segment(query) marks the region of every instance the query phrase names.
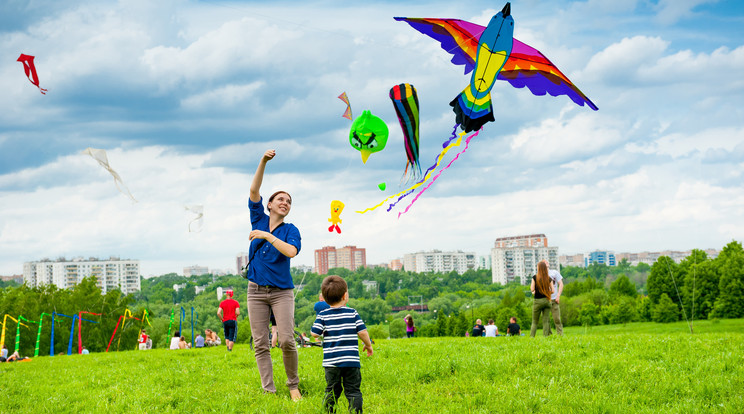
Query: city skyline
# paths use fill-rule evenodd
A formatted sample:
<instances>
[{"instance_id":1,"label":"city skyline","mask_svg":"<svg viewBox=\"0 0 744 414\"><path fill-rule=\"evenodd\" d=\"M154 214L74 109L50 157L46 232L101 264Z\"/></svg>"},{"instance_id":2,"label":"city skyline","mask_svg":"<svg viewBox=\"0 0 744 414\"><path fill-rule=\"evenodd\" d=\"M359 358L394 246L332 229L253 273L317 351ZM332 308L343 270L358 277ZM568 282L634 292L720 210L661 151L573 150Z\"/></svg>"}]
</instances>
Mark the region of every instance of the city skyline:
<instances>
[{"instance_id":1,"label":"city skyline","mask_svg":"<svg viewBox=\"0 0 744 414\"><path fill-rule=\"evenodd\" d=\"M439 166L452 165L399 217L416 192L387 213L387 205L363 214L357 213L406 188L402 178L407 163L402 132L389 95L390 87L404 82L414 85L419 97L421 167L429 168L456 124L450 103L471 79L436 42L393 16L454 18L485 25L504 5L485 1L371 2L357 3L168 0L113 2L39 0L0 3L0 231L0 274L19 274L25 261L64 256L138 258L143 276L178 272L191 265L234 270L236 253L248 251L250 226L248 190L260 156L272 147L278 155L268 164L261 189L264 197L281 188L292 195L293 205L287 220L299 228L304 246L291 265L314 265L313 250L328 245L366 247L368 263L384 263L411 251L460 250L487 256L495 238L542 232L564 253L609 249L619 252L721 248L732 240L744 240L744 85L735 74L744 72L744 2L731 0L511 2L515 38L538 49L599 107L598 111L578 106L566 96L538 96L499 80L490 92L495 116L469 144L451 149ZM347 94L354 117L369 109L389 126L387 147L364 162L348 141L351 122L342 116L347 105L336 97ZM105 149L109 163L136 201L119 191L111 174L86 153L87 148ZM44 95L26 78L19 54L32 55ZM331 201L345 202L339 233L328 231Z\"/></svg>"}]
</instances>

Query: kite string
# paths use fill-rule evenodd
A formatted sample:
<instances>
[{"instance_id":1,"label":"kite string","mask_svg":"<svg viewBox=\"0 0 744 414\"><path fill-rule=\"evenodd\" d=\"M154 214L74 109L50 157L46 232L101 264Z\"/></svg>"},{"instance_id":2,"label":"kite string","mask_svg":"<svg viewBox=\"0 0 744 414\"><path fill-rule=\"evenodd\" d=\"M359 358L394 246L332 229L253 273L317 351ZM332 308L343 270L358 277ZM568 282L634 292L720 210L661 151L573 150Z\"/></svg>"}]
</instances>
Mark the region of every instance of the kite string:
<instances>
[{"instance_id":1,"label":"kite string","mask_svg":"<svg viewBox=\"0 0 744 414\"><path fill-rule=\"evenodd\" d=\"M668 261L666 261L666 264L669 272L672 278L678 298L682 304L681 308L682 308L684 318L690 329L690 330L692 334L692 328L686 315L686 311L683 303L682 302L680 294L677 286L676 281L672 272ZM669 260L672 260L670 256Z\"/></svg>"},{"instance_id":2,"label":"kite string","mask_svg":"<svg viewBox=\"0 0 744 414\"><path fill-rule=\"evenodd\" d=\"M375 209L379 207L387 201L402 194L411 190L417 188L425 182L429 177L429 173L419 182L415 184L411 187L390 196L386 198L375 206L366 209L362 211L355 211L358 213L363 214L367 212ZM429 168L431 170L437 166L443 157L449 149L449 147L447 147L438 155L437 160L433 168ZM459 125L455 125L453 129L456 130Z\"/></svg>"},{"instance_id":3,"label":"kite string","mask_svg":"<svg viewBox=\"0 0 744 414\"><path fill-rule=\"evenodd\" d=\"M448 165L441 169L428 185L419 192L410 203L403 212L398 212L398 219L403 214L405 214L420 196L437 180L440 175L452 165L459 157L462 154L468 149L470 140L478 135L482 128L481 129L472 134L466 138L465 145L464 149L460 152L455 155ZM461 139L454 146L459 146ZM462 132L461 131L460 138L466 133Z\"/></svg>"},{"instance_id":4,"label":"kite string","mask_svg":"<svg viewBox=\"0 0 744 414\"><path fill-rule=\"evenodd\" d=\"M695 263L693 269L693 290L692 295L691 316L691 320L690 327L691 333L693 333L694 315L695 293L696 278L697 256L695 256L694 259Z\"/></svg>"},{"instance_id":5,"label":"kite string","mask_svg":"<svg viewBox=\"0 0 744 414\"><path fill-rule=\"evenodd\" d=\"M435 156L434 163L428 168L424 174L424 178L416 184L421 185L428 177L430 173L438 166L444 153L441 153ZM442 144L443 150L448 149L448 147L453 140L457 138L457 132L458 125L456 124L453 128L453 130L449 138ZM414 192L414 188L411 188L410 191L406 190L406 193L399 197L395 202L390 204L387 209L388 212L401 200L413 192Z\"/></svg>"}]
</instances>

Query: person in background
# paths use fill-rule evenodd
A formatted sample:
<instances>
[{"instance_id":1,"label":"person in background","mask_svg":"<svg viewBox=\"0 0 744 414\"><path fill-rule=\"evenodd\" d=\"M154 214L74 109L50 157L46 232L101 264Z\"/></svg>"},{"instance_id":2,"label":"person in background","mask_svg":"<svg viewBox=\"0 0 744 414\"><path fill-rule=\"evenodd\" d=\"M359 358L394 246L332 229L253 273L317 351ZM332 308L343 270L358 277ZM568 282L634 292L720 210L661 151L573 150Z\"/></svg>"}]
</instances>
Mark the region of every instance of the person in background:
<instances>
[{"instance_id":1,"label":"person in background","mask_svg":"<svg viewBox=\"0 0 744 414\"><path fill-rule=\"evenodd\" d=\"M521 328L519 324L517 324L517 320L516 317L510 317L510 322L507 328L507 336L521 336Z\"/></svg>"},{"instance_id":2,"label":"person in background","mask_svg":"<svg viewBox=\"0 0 744 414\"><path fill-rule=\"evenodd\" d=\"M181 336L179 339L178 345L178 349L185 349L190 348L190 344L187 343L184 336Z\"/></svg>"},{"instance_id":3,"label":"person in background","mask_svg":"<svg viewBox=\"0 0 744 414\"><path fill-rule=\"evenodd\" d=\"M471 336L474 337L479 337L483 336L485 329L485 328L482 324L482 323L481 319L477 319L475 324L472 329L472 333Z\"/></svg>"},{"instance_id":4,"label":"person in background","mask_svg":"<svg viewBox=\"0 0 744 414\"><path fill-rule=\"evenodd\" d=\"M198 333L195 339L195 347L198 348L203 348L205 345L205 340L203 336L199 333Z\"/></svg>"},{"instance_id":5,"label":"person in background","mask_svg":"<svg viewBox=\"0 0 744 414\"><path fill-rule=\"evenodd\" d=\"M330 306L324 300L322 292L320 292L319 295L319 300L314 305L314 309L316 313L316 317L322 310L328 309Z\"/></svg>"},{"instance_id":6,"label":"person in background","mask_svg":"<svg viewBox=\"0 0 744 414\"><path fill-rule=\"evenodd\" d=\"M0 352L0 356L7 359L8 357L8 350L5 344L2 345L2 349Z\"/></svg>"},{"instance_id":7,"label":"person in background","mask_svg":"<svg viewBox=\"0 0 744 414\"><path fill-rule=\"evenodd\" d=\"M279 346L278 341L278 332L276 320L274 315L272 311L270 316L271 330L271 347L277 347Z\"/></svg>"},{"instance_id":8,"label":"person in background","mask_svg":"<svg viewBox=\"0 0 744 414\"><path fill-rule=\"evenodd\" d=\"M538 322L542 319L543 323L543 336L550 336L550 327L549 314L551 306L550 302L550 298L554 290L552 281L549 276L547 264L543 261L538 263L538 272L532 279L530 288L534 297L532 313L532 322L530 332L531 337L535 336Z\"/></svg>"},{"instance_id":9,"label":"person in background","mask_svg":"<svg viewBox=\"0 0 744 414\"><path fill-rule=\"evenodd\" d=\"M548 274L554 286L554 291L551 297L551 311L554 323L556 327L557 335L562 336L563 334L563 327L560 312L560 297L562 293L564 285L562 276L558 270L550 269L547 258L542 262L544 262L548 268ZM550 326L549 331L550 333Z\"/></svg>"},{"instance_id":10,"label":"person in background","mask_svg":"<svg viewBox=\"0 0 744 414\"><path fill-rule=\"evenodd\" d=\"M226 293L227 298L221 302L217 311L218 316L222 319L227 350L231 352L237 335L237 318L240 314L239 303L233 299L233 290L227 290Z\"/></svg>"},{"instance_id":11,"label":"person in background","mask_svg":"<svg viewBox=\"0 0 744 414\"><path fill-rule=\"evenodd\" d=\"M488 323L485 327L485 336L488 337L495 337L500 336L498 332L498 328L495 324L493 319L489 319Z\"/></svg>"},{"instance_id":12,"label":"person in background","mask_svg":"<svg viewBox=\"0 0 744 414\"><path fill-rule=\"evenodd\" d=\"M6 362L10 362L26 360L30 360L30 358L26 357L21 357L18 352L19 351L15 351L11 356L7 358Z\"/></svg>"},{"instance_id":13,"label":"person in background","mask_svg":"<svg viewBox=\"0 0 744 414\"><path fill-rule=\"evenodd\" d=\"M89 354L89 350L84 346L83 345L81 354L83 355L87 355Z\"/></svg>"},{"instance_id":14,"label":"person in background","mask_svg":"<svg viewBox=\"0 0 744 414\"><path fill-rule=\"evenodd\" d=\"M149 337L147 334L145 329L142 329L141 332L138 343L139 343L139 350L146 350L147 348L147 342Z\"/></svg>"},{"instance_id":15,"label":"person in background","mask_svg":"<svg viewBox=\"0 0 744 414\"><path fill-rule=\"evenodd\" d=\"M413 318L409 313L404 319L404 320L406 324L406 332L407 338L413 338L417 329L416 329Z\"/></svg>"},{"instance_id":16,"label":"person in background","mask_svg":"<svg viewBox=\"0 0 744 414\"><path fill-rule=\"evenodd\" d=\"M217 334L213 330L209 329L205 329L205 344L208 346L217 346L221 344L221 341Z\"/></svg>"},{"instance_id":17,"label":"person in background","mask_svg":"<svg viewBox=\"0 0 744 414\"><path fill-rule=\"evenodd\" d=\"M179 345L181 334L180 336L180 331L176 331L171 339L169 347L170 350L177 350L179 349Z\"/></svg>"}]
</instances>

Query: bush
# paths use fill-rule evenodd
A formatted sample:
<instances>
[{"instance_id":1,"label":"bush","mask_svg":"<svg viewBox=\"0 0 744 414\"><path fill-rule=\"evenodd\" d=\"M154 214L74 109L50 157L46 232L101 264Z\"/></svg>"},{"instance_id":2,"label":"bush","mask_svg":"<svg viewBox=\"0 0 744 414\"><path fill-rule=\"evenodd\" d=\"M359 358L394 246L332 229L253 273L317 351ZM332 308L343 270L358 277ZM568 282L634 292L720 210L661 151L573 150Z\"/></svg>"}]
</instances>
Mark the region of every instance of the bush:
<instances>
[{"instance_id":1,"label":"bush","mask_svg":"<svg viewBox=\"0 0 744 414\"><path fill-rule=\"evenodd\" d=\"M652 313L653 322L665 323L676 322L679 318L680 311L678 305L673 302L666 293L662 293L658 304L654 305Z\"/></svg>"},{"instance_id":2,"label":"bush","mask_svg":"<svg viewBox=\"0 0 744 414\"><path fill-rule=\"evenodd\" d=\"M389 336L389 330L387 326L383 324L376 324L378 325L366 326L371 339L387 339Z\"/></svg>"}]
</instances>

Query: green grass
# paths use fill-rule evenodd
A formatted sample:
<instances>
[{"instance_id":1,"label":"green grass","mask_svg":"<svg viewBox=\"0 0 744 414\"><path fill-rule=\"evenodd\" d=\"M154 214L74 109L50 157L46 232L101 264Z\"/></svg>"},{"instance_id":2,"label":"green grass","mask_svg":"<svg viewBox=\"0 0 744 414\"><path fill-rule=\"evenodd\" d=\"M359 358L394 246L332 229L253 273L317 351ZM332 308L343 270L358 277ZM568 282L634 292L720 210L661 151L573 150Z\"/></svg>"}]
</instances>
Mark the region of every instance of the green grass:
<instances>
[{"instance_id":1,"label":"green grass","mask_svg":"<svg viewBox=\"0 0 744 414\"><path fill-rule=\"evenodd\" d=\"M662 325L644 323L590 328L567 328L565 337L533 338L421 338L376 341L374 357L362 357L364 408L366 413L449 413L526 412L567 413L744 412L744 320L696 321L694 336L684 323ZM0 376L6 396L0 402L0 413L119 412L169 413L178 412L320 413L325 384L322 366L322 351L318 348L300 349L300 386L305 398L297 404L289 400L280 350L272 350L278 395L263 395L253 354L246 345L238 345L231 354L224 347L178 351L159 350L35 358L32 362L0 364ZM346 401L342 401L339 412L346 412Z\"/></svg>"}]
</instances>

